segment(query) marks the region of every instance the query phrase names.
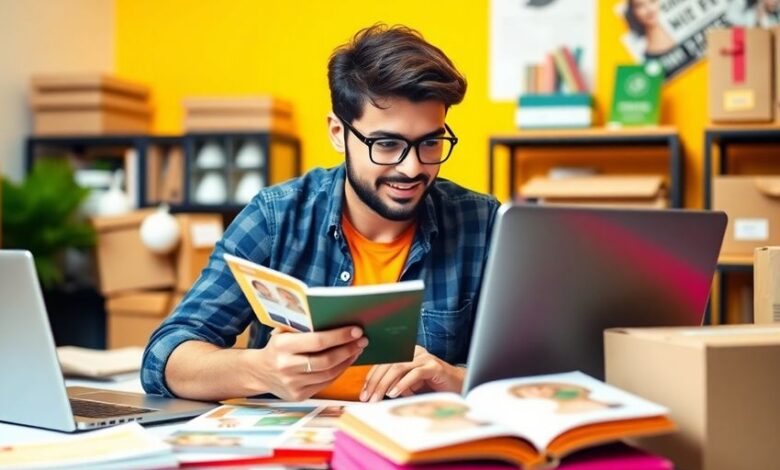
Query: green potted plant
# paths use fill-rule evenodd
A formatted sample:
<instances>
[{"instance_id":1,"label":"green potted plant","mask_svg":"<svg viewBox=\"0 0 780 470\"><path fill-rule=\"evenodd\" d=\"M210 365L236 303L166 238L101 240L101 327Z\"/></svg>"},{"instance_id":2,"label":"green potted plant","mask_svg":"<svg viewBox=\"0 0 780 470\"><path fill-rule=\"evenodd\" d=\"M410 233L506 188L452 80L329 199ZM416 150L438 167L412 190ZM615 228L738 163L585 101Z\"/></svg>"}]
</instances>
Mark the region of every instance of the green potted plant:
<instances>
[{"instance_id":1,"label":"green potted plant","mask_svg":"<svg viewBox=\"0 0 780 470\"><path fill-rule=\"evenodd\" d=\"M31 171L23 182L17 184L6 178L2 178L2 234L3 248L29 250L34 256L36 268L44 293L44 297L55 337L58 342L98 347L104 344L105 312L102 299L94 288L76 285L67 282L64 262L66 249L89 249L95 245L95 233L89 222L79 217L79 207L89 194L89 190L76 185L71 166L63 159L39 158ZM91 329L101 335L91 334L92 338L84 340L84 333Z\"/></svg>"}]
</instances>

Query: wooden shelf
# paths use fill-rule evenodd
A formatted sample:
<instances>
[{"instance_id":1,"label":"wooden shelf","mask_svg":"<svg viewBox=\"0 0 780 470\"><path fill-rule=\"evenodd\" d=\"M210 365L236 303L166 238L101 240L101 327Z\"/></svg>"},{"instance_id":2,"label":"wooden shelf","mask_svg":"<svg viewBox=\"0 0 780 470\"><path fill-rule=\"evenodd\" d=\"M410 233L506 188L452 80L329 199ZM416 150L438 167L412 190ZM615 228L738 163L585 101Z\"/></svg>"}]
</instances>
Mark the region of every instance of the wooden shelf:
<instances>
[{"instance_id":1,"label":"wooden shelf","mask_svg":"<svg viewBox=\"0 0 780 470\"><path fill-rule=\"evenodd\" d=\"M651 147L663 149L668 153L667 173L669 180L669 191L670 207L681 208L683 204L683 191L684 169L682 159L682 152L676 127L668 126L648 126L644 127L610 128L598 127L583 129L563 129L521 130L510 133L492 135L489 139L489 171L488 192L494 193L494 168L496 147L505 147L509 149L508 187L510 192L510 198L514 198L517 186L516 181L515 153L517 149L562 148L575 146L592 148Z\"/></svg>"}]
</instances>

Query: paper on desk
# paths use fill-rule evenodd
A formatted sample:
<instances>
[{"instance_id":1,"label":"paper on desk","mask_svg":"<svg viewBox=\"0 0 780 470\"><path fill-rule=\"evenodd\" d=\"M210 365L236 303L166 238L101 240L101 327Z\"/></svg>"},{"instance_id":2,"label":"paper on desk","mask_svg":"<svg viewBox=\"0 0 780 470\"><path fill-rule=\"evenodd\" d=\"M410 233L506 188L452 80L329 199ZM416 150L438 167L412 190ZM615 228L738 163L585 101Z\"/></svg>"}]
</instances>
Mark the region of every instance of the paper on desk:
<instances>
[{"instance_id":1,"label":"paper on desk","mask_svg":"<svg viewBox=\"0 0 780 470\"><path fill-rule=\"evenodd\" d=\"M123 425L78 435L65 436L41 442L8 446L0 446L0 469L61 468L162 468L177 467L177 462L173 455L171 447L146 431L137 423L129 423Z\"/></svg>"},{"instance_id":2,"label":"paper on desk","mask_svg":"<svg viewBox=\"0 0 780 470\"><path fill-rule=\"evenodd\" d=\"M106 378L116 375L140 370L142 357L144 348L138 347L131 347L109 350L97 350L71 346L63 346L56 348L63 375L95 378Z\"/></svg>"}]
</instances>

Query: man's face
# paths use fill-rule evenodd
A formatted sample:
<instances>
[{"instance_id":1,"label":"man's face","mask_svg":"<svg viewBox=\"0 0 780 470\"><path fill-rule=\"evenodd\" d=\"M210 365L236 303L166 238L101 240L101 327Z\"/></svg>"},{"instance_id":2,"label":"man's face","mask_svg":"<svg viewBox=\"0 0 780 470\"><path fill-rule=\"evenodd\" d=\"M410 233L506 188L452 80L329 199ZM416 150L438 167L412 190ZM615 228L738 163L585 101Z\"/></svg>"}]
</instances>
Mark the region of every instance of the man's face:
<instances>
[{"instance_id":1,"label":"man's face","mask_svg":"<svg viewBox=\"0 0 780 470\"><path fill-rule=\"evenodd\" d=\"M361 202L383 218L394 221L405 221L415 217L419 206L437 176L440 165L424 165L420 163L415 148L411 149L404 160L398 165L388 166L376 165L369 159L369 148L348 130L345 149L348 183ZM379 102L381 109L367 102L362 117L351 123L354 128L366 137L402 137L412 141L422 136L430 136L433 132L444 136L445 107L441 102L429 101L415 103L401 98L388 98Z\"/></svg>"}]
</instances>

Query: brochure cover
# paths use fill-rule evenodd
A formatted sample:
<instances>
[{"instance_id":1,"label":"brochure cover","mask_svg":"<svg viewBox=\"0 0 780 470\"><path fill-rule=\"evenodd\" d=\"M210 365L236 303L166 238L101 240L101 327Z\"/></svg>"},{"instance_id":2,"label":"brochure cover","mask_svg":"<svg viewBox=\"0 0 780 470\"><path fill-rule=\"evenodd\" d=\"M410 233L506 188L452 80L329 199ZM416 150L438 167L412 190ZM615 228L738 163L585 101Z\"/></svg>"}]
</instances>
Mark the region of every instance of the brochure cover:
<instances>
[{"instance_id":1,"label":"brochure cover","mask_svg":"<svg viewBox=\"0 0 780 470\"><path fill-rule=\"evenodd\" d=\"M424 288L423 281L407 281L390 284L344 287L311 287L288 275L231 255L225 255L225 259L233 274L260 322L271 327L289 331L305 332L326 330L349 325L357 325L363 328L369 343L354 365L407 362L413 358Z\"/></svg>"},{"instance_id":2,"label":"brochure cover","mask_svg":"<svg viewBox=\"0 0 780 470\"><path fill-rule=\"evenodd\" d=\"M618 127L623 126L645 126L658 125L660 117L660 94L664 78L662 66L656 62L650 62L643 65L621 65L617 67L614 94L609 125Z\"/></svg>"}]
</instances>

